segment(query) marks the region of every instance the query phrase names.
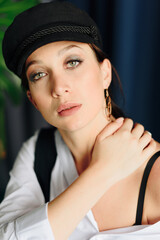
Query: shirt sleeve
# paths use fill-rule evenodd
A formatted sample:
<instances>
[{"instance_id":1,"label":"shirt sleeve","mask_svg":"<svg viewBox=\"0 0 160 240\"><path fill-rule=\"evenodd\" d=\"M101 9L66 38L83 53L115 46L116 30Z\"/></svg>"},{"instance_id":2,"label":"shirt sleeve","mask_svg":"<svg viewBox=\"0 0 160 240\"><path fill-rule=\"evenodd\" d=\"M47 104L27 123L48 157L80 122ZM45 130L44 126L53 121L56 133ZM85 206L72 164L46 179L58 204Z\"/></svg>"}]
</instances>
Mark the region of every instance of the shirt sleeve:
<instances>
[{"instance_id":1,"label":"shirt sleeve","mask_svg":"<svg viewBox=\"0 0 160 240\"><path fill-rule=\"evenodd\" d=\"M54 237L48 221L47 214L47 205L44 205L29 212L25 214L11 222L9 222L0 227L0 239L7 240L27 240L31 239L40 240L54 240Z\"/></svg>"},{"instance_id":2,"label":"shirt sleeve","mask_svg":"<svg viewBox=\"0 0 160 240\"><path fill-rule=\"evenodd\" d=\"M55 240L48 220L47 211L47 205L44 201L44 197L42 191L38 182L33 168L34 162L34 157L35 145L37 138L38 133L37 133L25 143L23 145L14 164L13 168L10 173L10 179L6 189L5 195L4 199L0 205L0 239L7 240L11 240L15 239L22 240L36 239L39 240L43 239L48 240Z\"/></svg>"}]
</instances>

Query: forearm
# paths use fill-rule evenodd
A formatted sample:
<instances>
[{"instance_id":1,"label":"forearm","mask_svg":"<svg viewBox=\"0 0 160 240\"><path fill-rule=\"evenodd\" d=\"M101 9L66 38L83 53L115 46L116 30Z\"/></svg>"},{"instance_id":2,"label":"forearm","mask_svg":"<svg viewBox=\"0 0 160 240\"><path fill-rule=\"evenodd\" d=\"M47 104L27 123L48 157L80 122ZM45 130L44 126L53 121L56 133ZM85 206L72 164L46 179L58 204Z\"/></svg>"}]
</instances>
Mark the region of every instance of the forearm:
<instances>
[{"instance_id":1,"label":"forearm","mask_svg":"<svg viewBox=\"0 0 160 240\"><path fill-rule=\"evenodd\" d=\"M78 179L66 190L58 197L56 199L49 203L48 208L48 215L50 224L54 234L55 239L61 240L67 239L74 230L78 224L81 220L86 214L95 204L103 195L105 192L112 184L107 178L106 174L98 170L96 164L90 167L82 173Z\"/></svg>"}]
</instances>

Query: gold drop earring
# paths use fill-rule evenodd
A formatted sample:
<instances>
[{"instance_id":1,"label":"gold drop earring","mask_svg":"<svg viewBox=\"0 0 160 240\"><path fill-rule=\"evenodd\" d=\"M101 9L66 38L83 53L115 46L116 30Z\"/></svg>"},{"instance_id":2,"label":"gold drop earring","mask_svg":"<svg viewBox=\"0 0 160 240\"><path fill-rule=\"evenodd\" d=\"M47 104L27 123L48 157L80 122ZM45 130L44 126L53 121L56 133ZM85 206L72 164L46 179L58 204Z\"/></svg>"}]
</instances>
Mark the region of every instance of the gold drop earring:
<instances>
[{"instance_id":1,"label":"gold drop earring","mask_svg":"<svg viewBox=\"0 0 160 240\"><path fill-rule=\"evenodd\" d=\"M111 121L111 117L110 119L112 112L112 108L111 99L109 95L108 89L105 89L105 93L106 105L106 112L107 120L110 121Z\"/></svg>"}]
</instances>

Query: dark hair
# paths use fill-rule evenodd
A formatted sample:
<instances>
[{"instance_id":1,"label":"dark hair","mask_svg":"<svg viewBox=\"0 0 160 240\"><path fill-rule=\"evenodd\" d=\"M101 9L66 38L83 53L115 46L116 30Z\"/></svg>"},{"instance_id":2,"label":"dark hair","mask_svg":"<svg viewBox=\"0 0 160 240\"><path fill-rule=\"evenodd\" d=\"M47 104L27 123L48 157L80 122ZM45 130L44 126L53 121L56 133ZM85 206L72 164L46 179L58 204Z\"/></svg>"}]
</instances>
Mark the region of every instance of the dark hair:
<instances>
[{"instance_id":1,"label":"dark hair","mask_svg":"<svg viewBox=\"0 0 160 240\"><path fill-rule=\"evenodd\" d=\"M121 117L125 117L124 113L123 112L113 100L113 95L111 90L109 86L108 92L109 90L109 94L111 97L112 111L112 115L116 118ZM102 61L106 58L108 58L105 53L94 44L89 43L89 45L93 51L94 51L98 62L104 62ZM113 65L111 63L112 69L112 75L113 81L118 82L118 85L120 89L121 93L123 96L124 97L122 86L119 75L118 75L117 71Z\"/></svg>"},{"instance_id":2,"label":"dark hair","mask_svg":"<svg viewBox=\"0 0 160 240\"><path fill-rule=\"evenodd\" d=\"M23 68L22 73L20 79L21 77L21 86L24 91L25 91L29 90L29 86L27 76L26 75L25 66L23 66Z\"/></svg>"},{"instance_id":3,"label":"dark hair","mask_svg":"<svg viewBox=\"0 0 160 240\"><path fill-rule=\"evenodd\" d=\"M108 90L111 97L112 109L112 115L116 118L123 116L124 118L124 114L123 112L117 105L113 100L113 96L110 88L110 86ZM98 62L103 62L104 59L107 58L106 54L94 44L90 43L89 44L89 45L94 52L96 56ZM29 90L29 86L25 70L25 66L24 65L21 77L21 85L24 90ZM114 66L112 64L112 72L113 80L117 81L122 94L123 94L123 92L121 82L118 74Z\"/></svg>"}]
</instances>

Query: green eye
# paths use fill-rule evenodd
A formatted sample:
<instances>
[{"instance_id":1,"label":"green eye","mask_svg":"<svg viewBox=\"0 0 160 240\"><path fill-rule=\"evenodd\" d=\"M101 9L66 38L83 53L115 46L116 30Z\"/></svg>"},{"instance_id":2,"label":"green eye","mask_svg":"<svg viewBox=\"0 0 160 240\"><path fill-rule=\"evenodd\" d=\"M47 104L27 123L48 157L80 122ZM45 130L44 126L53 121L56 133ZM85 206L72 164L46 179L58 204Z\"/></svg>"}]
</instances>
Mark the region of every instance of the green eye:
<instances>
[{"instance_id":1,"label":"green eye","mask_svg":"<svg viewBox=\"0 0 160 240\"><path fill-rule=\"evenodd\" d=\"M70 68L74 68L78 66L82 61L78 60L71 60L67 62L67 67Z\"/></svg>"},{"instance_id":2,"label":"green eye","mask_svg":"<svg viewBox=\"0 0 160 240\"><path fill-rule=\"evenodd\" d=\"M30 80L34 82L35 81L39 80L41 78L46 76L46 73L42 72L38 72L36 73L32 75L31 74Z\"/></svg>"}]
</instances>

